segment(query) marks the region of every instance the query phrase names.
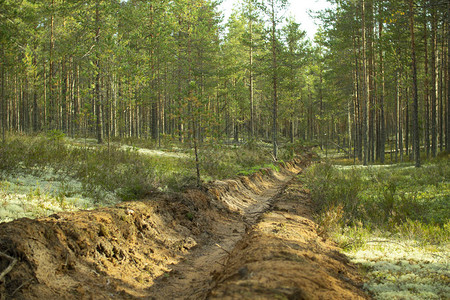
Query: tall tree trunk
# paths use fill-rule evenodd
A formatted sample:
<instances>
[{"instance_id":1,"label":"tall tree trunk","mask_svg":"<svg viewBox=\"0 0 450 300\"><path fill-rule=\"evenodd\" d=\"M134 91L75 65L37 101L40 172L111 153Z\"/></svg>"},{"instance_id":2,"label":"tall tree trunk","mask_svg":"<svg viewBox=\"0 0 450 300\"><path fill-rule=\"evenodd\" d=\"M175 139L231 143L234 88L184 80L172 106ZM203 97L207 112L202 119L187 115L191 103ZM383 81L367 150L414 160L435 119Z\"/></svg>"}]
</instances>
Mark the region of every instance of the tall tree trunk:
<instances>
[{"instance_id":1,"label":"tall tree trunk","mask_svg":"<svg viewBox=\"0 0 450 300\"><path fill-rule=\"evenodd\" d=\"M37 81L37 64L36 55L34 55L33 60L34 71L33 78L33 123L33 131L36 132L39 130L39 112L38 99L37 90L38 86Z\"/></svg>"},{"instance_id":2,"label":"tall tree trunk","mask_svg":"<svg viewBox=\"0 0 450 300\"><path fill-rule=\"evenodd\" d=\"M447 25L447 49L446 72L445 74L446 78L445 82L446 84L446 118L446 149L447 153L450 153L450 86L449 82L450 78L450 72L449 68L450 62L450 30L448 22ZM447 4L447 16L450 16L450 4L448 1Z\"/></svg>"},{"instance_id":3,"label":"tall tree trunk","mask_svg":"<svg viewBox=\"0 0 450 300\"><path fill-rule=\"evenodd\" d=\"M54 129L56 128L55 125L56 108L54 90L54 81L53 77L54 73L54 60L53 56L54 44L54 0L52 0L51 3L50 29L50 36L49 59L49 71L48 82L49 88L48 99L49 103L48 108L48 113L47 128Z\"/></svg>"},{"instance_id":4,"label":"tall tree trunk","mask_svg":"<svg viewBox=\"0 0 450 300\"><path fill-rule=\"evenodd\" d=\"M368 162L375 162L375 118L376 86L374 81L375 79L375 51L373 51L374 47L374 30L373 7L373 1L368 1L366 5L368 6L367 10L368 16L368 30L366 40L366 53L368 53L368 72L367 77L369 98L367 110L368 108L368 147L369 151L368 156Z\"/></svg>"},{"instance_id":5,"label":"tall tree trunk","mask_svg":"<svg viewBox=\"0 0 450 300\"><path fill-rule=\"evenodd\" d=\"M7 106L5 94L5 87L6 83L5 74L5 56L3 48L0 48L1 59L0 70L1 81L0 104L1 110L0 112L1 122L0 124L2 128L2 142L5 143L6 141L6 131L7 121L6 123L7 115Z\"/></svg>"},{"instance_id":6,"label":"tall tree trunk","mask_svg":"<svg viewBox=\"0 0 450 300\"><path fill-rule=\"evenodd\" d=\"M272 118L273 126L272 130L273 140L273 156L274 160L278 160L278 143L277 139L278 131L278 103L277 84L278 80L277 76L278 76L277 66L276 35L276 23L275 8L275 4L273 0L271 3L271 17L272 27L271 31L272 55L272 68L273 72L272 76L273 92L273 113Z\"/></svg>"},{"instance_id":7,"label":"tall tree trunk","mask_svg":"<svg viewBox=\"0 0 450 300\"><path fill-rule=\"evenodd\" d=\"M363 142L363 165L368 165L369 147L368 141L369 131L369 111L370 107L369 86L369 76L367 68L367 51L366 28L365 7L366 5L365 0L362 0L362 49L363 73L363 120L362 136Z\"/></svg>"},{"instance_id":8,"label":"tall tree trunk","mask_svg":"<svg viewBox=\"0 0 450 300\"><path fill-rule=\"evenodd\" d=\"M253 139L255 134L254 129L254 97L253 64L253 12L252 5L251 0L250 0L249 4L250 8L249 17L249 32L250 36L249 57L249 87L250 109L250 135L251 139Z\"/></svg>"},{"instance_id":9,"label":"tall tree trunk","mask_svg":"<svg viewBox=\"0 0 450 300\"><path fill-rule=\"evenodd\" d=\"M442 24L442 32L441 36L442 36L441 50L441 54L439 70L439 93L438 91L439 99L439 105L438 103L439 109L439 148L442 153L444 146L444 105L443 101L444 93L444 86L443 82L444 78L445 58L445 28L448 23L448 19L447 21L444 20Z\"/></svg>"},{"instance_id":10,"label":"tall tree trunk","mask_svg":"<svg viewBox=\"0 0 450 300\"><path fill-rule=\"evenodd\" d=\"M112 134L115 139L118 135L117 121L118 117L117 115L118 105L117 99L118 97L118 93L120 88L118 84L117 77L117 73L114 73L113 76L112 82L113 88L112 86L113 92L112 114L112 125L111 123L112 129Z\"/></svg>"},{"instance_id":11,"label":"tall tree trunk","mask_svg":"<svg viewBox=\"0 0 450 300\"><path fill-rule=\"evenodd\" d=\"M103 143L103 120L101 98L101 81L100 58L100 48L99 50L100 44L100 17L99 2L97 0L95 10L95 19L96 29L95 33L96 53L96 59L95 64L96 68L95 83L95 91L96 123L97 141L99 144Z\"/></svg>"},{"instance_id":12,"label":"tall tree trunk","mask_svg":"<svg viewBox=\"0 0 450 300\"><path fill-rule=\"evenodd\" d=\"M427 158L429 157L430 151L430 104L429 100L430 96L429 95L430 91L429 90L429 72L428 67L429 69L428 50L428 26L427 11L425 7L424 12L424 74L425 78L424 79L424 91L425 113L425 133L424 140L426 151Z\"/></svg>"},{"instance_id":13,"label":"tall tree trunk","mask_svg":"<svg viewBox=\"0 0 450 300\"><path fill-rule=\"evenodd\" d=\"M76 93L74 94L73 101L73 109L72 126L74 133L79 133L79 130L82 126L81 119L79 119L80 101L80 66L78 62L77 61L75 68L76 68L75 73L75 80L74 80L76 87Z\"/></svg>"},{"instance_id":14,"label":"tall tree trunk","mask_svg":"<svg viewBox=\"0 0 450 300\"><path fill-rule=\"evenodd\" d=\"M403 83L401 78L402 74L403 73L399 73L398 77L397 96L397 118L398 128L397 126L398 134L398 139L397 137L398 145L398 149L400 157L400 162L403 162L403 146L404 148L403 141L403 110L402 95L402 87Z\"/></svg>"},{"instance_id":15,"label":"tall tree trunk","mask_svg":"<svg viewBox=\"0 0 450 300\"><path fill-rule=\"evenodd\" d=\"M437 21L436 10L433 6L433 0L430 0L430 4L433 8L432 9L432 27L431 50L431 151L432 157L436 157L437 153L437 126L436 121L437 117L436 110L437 101L436 92L437 94L436 87L437 83L436 78L436 70L437 66L436 63L437 27Z\"/></svg>"},{"instance_id":16,"label":"tall tree trunk","mask_svg":"<svg viewBox=\"0 0 450 300\"><path fill-rule=\"evenodd\" d=\"M420 147L418 113L418 99L417 76L416 57L414 25L414 13L413 0L409 0L410 20L411 48L412 71L413 101L413 145L414 151L415 167L420 167Z\"/></svg>"},{"instance_id":17,"label":"tall tree trunk","mask_svg":"<svg viewBox=\"0 0 450 300\"><path fill-rule=\"evenodd\" d=\"M150 5L150 25L149 23L150 31L150 58L151 82L151 105L152 127L152 140L157 141L159 136L158 107L157 93L156 73L156 69L155 45L154 40L155 36L154 31L154 10L153 5Z\"/></svg>"},{"instance_id":18,"label":"tall tree trunk","mask_svg":"<svg viewBox=\"0 0 450 300\"><path fill-rule=\"evenodd\" d=\"M406 88L405 91L406 98L405 105L405 126L404 124L405 132L405 155L408 156L409 154L409 148L410 124L410 120L409 97L409 88Z\"/></svg>"},{"instance_id":19,"label":"tall tree trunk","mask_svg":"<svg viewBox=\"0 0 450 300\"><path fill-rule=\"evenodd\" d=\"M348 157L350 160L351 149L353 136L352 138L352 127L351 108L351 100L349 100L347 104L347 123L348 129L347 127L348 135ZM344 145L345 147L345 144Z\"/></svg>"},{"instance_id":20,"label":"tall tree trunk","mask_svg":"<svg viewBox=\"0 0 450 300\"><path fill-rule=\"evenodd\" d=\"M360 74L360 65L359 54L357 50L359 48L359 44L356 40L355 35L353 35L353 49L355 61L354 80L354 117L355 131L354 140L355 138L354 145L354 159L358 158L359 162L363 160L362 155L363 151L362 150L362 129L361 106L361 99Z\"/></svg>"},{"instance_id":21,"label":"tall tree trunk","mask_svg":"<svg viewBox=\"0 0 450 300\"><path fill-rule=\"evenodd\" d=\"M67 123L67 102L68 80L68 74L66 66L66 59L67 58L63 57L61 63L61 75L62 79L61 90L61 107L62 111L61 118L61 130L66 133L68 128Z\"/></svg>"},{"instance_id":22,"label":"tall tree trunk","mask_svg":"<svg viewBox=\"0 0 450 300\"><path fill-rule=\"evenodd\" d=\"M386 127L384 107L385 89L385 75L384 71L383 50L380 44L379 57L380 61L379 64L381 80L381 90L379 102L380 126L380 139L378 149L380 162L383 164L385 161L385 154L386 132ZM382 20L379 24L379 40L381 44L383 27L383 23ZM380 8L381 11L381 5Z\"/></svg>"}]
</instances>

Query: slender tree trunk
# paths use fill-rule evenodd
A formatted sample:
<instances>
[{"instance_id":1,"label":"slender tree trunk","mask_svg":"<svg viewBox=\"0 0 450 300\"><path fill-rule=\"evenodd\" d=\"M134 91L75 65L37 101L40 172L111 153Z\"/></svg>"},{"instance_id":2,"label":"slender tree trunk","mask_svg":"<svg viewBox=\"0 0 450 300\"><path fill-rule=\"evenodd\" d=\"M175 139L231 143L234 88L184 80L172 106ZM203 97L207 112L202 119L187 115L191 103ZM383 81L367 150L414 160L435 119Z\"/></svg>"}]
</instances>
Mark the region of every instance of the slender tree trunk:
<instances>
[{"instance_id":1,"label":"slender tree trunk","mask_svg":"<svg viewBox=\"0 0 450 300\"><path fill-rule=\"evenodd\" d=\"M61 75L62 79L61 90L61 108L62 112L61 117L61 129L63 132L67 132L67 101L68 79L68 73L66 67L66 58L64 57L62 58L61 67Z\"/></svg>"},{"instance_id":2,"label":"slender tree trunk","mask_svg":"<svg viewBox=\"0 0 450 300\"><path fill-rule=\"evenodd\" d=\"M249 27L250 37L249 58L249 80L250 112L250 133L251 139L253 139L255 134L254 127L254 96L253 65L253 30L252 11L250 11ZM252 4L249 5L252 6Z\"/></svg>"},{"instance_id":3,"label":"slender tree trunk","mask_svg":"<svg viewBox=\"0 0 450 300\"><path fill-rule=\"evenodd\" d=\"M350 99L347 103L347 128L348 140L347 144L348 150L348 157L350 160L352 145L352 138L353 140L352 133L352 127L351 108L351 101ZM345 148L345 144L344 142L344 146Z\"/></svg>"},{"instance_id":4,"label":"slender tree trunk","mask_svg":"<svg viewBox=\"0 0 450 300\"><path fill-rule=\"evenodd\" d=\"M368 161L373 163L375 160L375 118L376 86L374 81L375 77L375 51L373 51L374 47L374 30L373 7L373 1L366 1L368 17L368 30L366 40L366 52L368 56L367 60L368 62L368 72L367 76L368 88L368 107L367 105L368 115Z\"/></svg>"},{"instance_id":5,"label":"slender tree trunk","mask_svg":"<svg viewBox=\"0 0 450 300\"><path fill-rule=\"evenodd\" d=\"M48 81L49 89L48 98L49 102L48 109L48 113L47 128L55 129L54 119L56 114L56 110L54 90L54 81L53 77L54 73L54 60L53 56L54 42L54 0L52 0L51 3L50 29L50 36L49 59L49 72Z\"/></svg>"},{"instance_id":6,"label":"slender tree trunk","mask_svg":"<svg viewBox=\"0 0 450 300\"><path fill-rule=\"evenodd\" d=\"M436 121L437 117L436 110L437 101L436 92L436 84L437 86L436 77L436 72L437 64L436 66L437 36L436 38L437 32L437 20L436 11L434 7L432 9L432 28L431 51L431 151L432 157L436 157L437 153L437 126ZM430 0L430 3L433 7L433 0Z\"/></svg>"},{"instance_id":7,"label":"slender tree trunk","mask_svg":"<svg viewBox=\"0 0 450 300\"><path fill-rule=\"evenodd\" d=\"M156 58L155 57L155 45L154 41L155 35L153 31L154 29L154 10L153 5L150 5L150 44L150 58L151 82L151 105L152 127L152 139L157 142L159 134L158 110L157 90L155 62Z\"/></svg>"},{"instance_id":8,"label":"slender tree trunk","mask_svg":"<svg viewBox=\"0 0 450 300\"><path fill-rule=\"evenodd\" d=\"M425 75L424 80L424 91L425 113L425 133L424 140L426 151L427 158L429 157L430 151L430 118L429 87L429 72L428 67L429 69L428 50L428 30L427 22L428 24L427 15L427 11L425 8L424 19L424 71Z\"/></svg>"},{"instance_id":9,"label":"slender tree trunk","mask_svg":"<svg viewBox=\"0 0 450 300\"><path fill-rule=\"evenodd\" d=\"M418 106L418 99L417 76L416 57L414 25L414 13L413 0L409 0L410 20L411 48L412 69L413 99L413 147L414 151L415 167L420 167L420 141L419 137Z\"/></svg>"},{"instance_id":10,"label":"slender tree trunk","mask_svg":"<svg viewBox=\"0 0 450 300\"><path fill-rule=\"evenodd\" d=\"M74 133L78 134L81 127L82 126L81 119L79 119L80 101L80 67L78 61L76 64L75 76L76 92L73 99L73 112L72 123L73 121L72 127L74 131Z\"/></svg>"},{"instance_id":11,"label":"slender tree trunk","mask_svg":"<svg viewBox=\"0 0 450 300\"><path fill-rule=\"evenodd\" d=\"M439 93L438 91L439 99L439 148L442 153L444 146L444 105L443 101L444 93L444 86L443 82L444 78L445 56L445 38L444 40L445 32L445 25L448 24L448 20L446 21L444 20L442 24L442 34L441 54L440 64L439 71Z\"/></svg>"},{"instance_id":12,"label":"slender tree trunk","mask_svg":"<svg viewBox=\"0 0 450 300\"><path fill-rule=\"evenodd\" d=\"M112 129L112 134L114 138L118 136L117 120L118 116L117 117L118 102L117 104L118 92L119 88L117 80L117 73L113 73L112 86L113 99L112 108L112 125L111 123Z\"/></svg>"},{"instance_id":13,"label":"slender tree trunk","mask_svg":"<svg viewBox=\"0 0 450 300\"><path fill-rule=\"evenodd\" d=\"M33 61L34 70L33 79L33 131L36 132L39 130L39 108L38 103L37 86L38 88L37 79L37 74L36 69L37 71L37 64L36 57L34 54Z\"/></svg>"},{"instance_id":14,"label":"slender tree trunk","mask_svg":"<svg viewBox=\"0 0 450 300\"><path fill-rule=\"evenodd\" d=\"M320 118L319 125L320 146L321 150L323 150L324 140L324 136L322 136L327 134L326 129L322 128L325 127L323 123L324 123L323 117L324 113L323 96L323 92L322 88L323 84L323 75L321 66L320 65L318 69L319 77L318 99L319 101L319 114Z\"/></svg>"},{"instance_id":15,"label":"slender tree trunk","mask_svg":"<svg viewBox=\"0 0 450 300\"><path fill-rule=\"evenodd\" d=\"M446 149L447 153L450 153L450 86L449 82L450 78L450 72L449 68L450 60L450 30L448 22L447 24L447 50L446 71L445 76L446 74L446 78L445 82L447 86L446 103L447 101L446 108ZM450 16L450 3L447 2L447 16Z\"/></svg>"},{"instance_id":16,"label":"slender tree trunk","mask_svg":"<svg viewBox=\"0 0 450 300\"><path fill-rule=\"evenodd\" d=\"M43 66L43 79L44 85L43 89L44 93L43 98L43 106L44 104L43 110L43 114L42 118L43 122L42 123L44 128L48 127L47 126L47 122L48 106L48 95L47 88L48 90L47 84L48 84L46 68L46 64L44 61Z\"/></svg>"},{"instance_id":17,"label":"slender tree trunk","mask_svg":"<svg viewBox=\"0 0 450 300\"><path fill-rule=\"evenodd\" d=\"M380 63L379 62L381 81L381 92L379 101L380 119L380 143L378 147L380 162L383 164L385 161L385 155L386 133L386 127L384 107L385 89L385 75L384 71L383 50L380 44L380 51L379 55ZM383 22L379 22L379 40L381 44L383 26Z\"/></svg>"},{"instance_id":18,"label":"slender tree trunk","mask_svg":"<svg viewBox=\"0 0 450 300\"><path fill-rule=\"evenodd\" d=\"M7 123L6 125L7 113L7 107L5 93L5 87L6 83L5 74L5 56L3 48L0 48L1 60L0 69L1 81L0 104L1 108L0 115L1 119L2 135L2 142L5 143L6 141L6 129Z\"/></svg>"},{"instance_id":19,"label":"slender tree trunk","mask_svg":"<svg viewBox=\"0 0 450 300\"><path fill-rule=\"evenodd\" d=\"M410 126L410 118L409 99L409 88L406 88L405 91L406 98L405 105L405 127L404 125L405 131L405 153L407 157L409 154L409 146Z\"/></svg>"},{"instance_id":20,"label":"slender tree trunk","mask_svg":"<svg viewBox=\"0 0 450 300\"><path fill-rule=\"evenodd\" d=\"M0 115L2 119L1 121L2 129L2 140L4 144L6 141L6 130L7 106L5 94L5 87L6 83L5 74L5 54L3 49L2 47L0 51L1 57L1 62L0 69L2 84L2 89L0 93L1 98L0 101L1 108Z\"/></svg>"},{"instance_id":21,"label":"slender tree trunk","mask_svg":"<svg viewBox=\"0 0 450 300\"><path fill-rule=\"evenodd\" d=\"M354 80L354 117L355 131L354 140L355 138L354 145L354 160L356 160L356 156L360 162L363 160L362 155L363 151L362 150L362 129L361 106L361 99L360 74L360 65L359 54L357 50L359 46L356 40L355 36L353 36L353 49L355 61Z\"/></svg>"},{"instance_id":22,"label":"slender tree trunk","mask_svg":"<svg viewBox=\"0 0 450 300\"><path fill-rule=\"evenodd\" d=\"M398 127L397 125L398 135L398 139L397 137L398 144L397 148L400 156L400 161L403 162L403 114L402 93L402 82L401 78L402 74L400 72L399 76L397 90L397 119Z\"/></svg>"},{"instance_id":23,"label":"slender tree trunk","mask_svg":"<svg viewBox=\"0 0 450 300\"><path fill-rule=\"evenodd\" d=\"M364 97L363 102L363 126L362 130L363 148L363 165L368 165L369 147L368 141L369 131L369 113L370 105L369 100L370 102L369 91L369 76L367 68L367 53L366 55L367 48L365 16L365 0L362 0L362 51L363 59L362 57L363 63L363 91Z\"/></svg>"},{"instance_id":24,"label":"slender tree trunk","mask_svg":"<svg viewBox=\"0 0 450 300\"><path fill-rule=\"evenodd\" d=\"M278 77L277 79L278 73L277 68L278 68L277 64L276 37L276 20L274 2L272 1L271 13L272 27L272 34L271 38L272 48L272 66L273 72L272 76L273 90L273 114L272 118L273 126L272 132L273 136L273 157L276 161L278 158L278 143L277 139L278 129L278 100L277 87Z\"/></svg>"},{"instance_id":25,"label":"slender tree trunk","mask_svg":"<svg viewBox=\"0 0 450 300\"><path fill-rule=\"evenodd\" d=\"M95 95L96 117L96 121L97 141L99 144L103 143L103 120L101 98L101 80L100 57L100 18L99 3L97 0L95 11L95 18L96 30L95 34L96 52L96 59L95 64L96 68L95 83Z\"/></svg>"}]
</instances>

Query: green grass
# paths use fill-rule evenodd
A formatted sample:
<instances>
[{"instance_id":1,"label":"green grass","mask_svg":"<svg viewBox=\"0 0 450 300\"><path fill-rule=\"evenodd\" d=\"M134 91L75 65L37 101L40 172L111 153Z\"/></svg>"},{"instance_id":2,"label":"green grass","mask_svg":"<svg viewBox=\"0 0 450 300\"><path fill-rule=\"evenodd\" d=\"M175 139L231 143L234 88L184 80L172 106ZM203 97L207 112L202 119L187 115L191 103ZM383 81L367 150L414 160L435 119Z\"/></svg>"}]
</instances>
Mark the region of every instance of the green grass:
<instances>
[{"instance_id":1,"label":"green grass","mask_svg":"<svg viewBox=\"0 0 450 300\"><path fill-rule=\"evenodd\" d=\"M122 201L141 199L154 192L178 191L196 185L196 175L193 151L188 145L178 143L176 139L163 139L160 147L152 140L129 139L124 141L114 140L99 146L94 139L68 139L60 131L51 131L46 134L33 136L14 134L8 134L6 142L0 144L0 221L8 221L21 217L37 217L65 210L88 209L98 206L110 205ZM277 169L271 162L270 149L266 145L255 143L239 146L206 141L199 147L202 181L228 178L240 174L250 174L262 166Z\"/></svg>"},{"instance_id":2,"label":"green grass","mask_svg":"<svg viewBox=\"0 0 450 300\"><path fill-rule=\"evenodd\" d=\"M263 146L258 146L253 144L240 146L217 143L212 143L208 144L204 144L200 150L200 159L202 170L206 180L217 179L223 179L232 177L238 175L247 175L264 166L270 165L271 161L270 150Z\"/></svg>"},{"instance_id":3,"label":"green grass","mask_svg":"<svg viewBox=\"0 0 450 300\"><path fill-rule=\"evenodd\" d=\"M321 227L322 233L331 237L342 247L347 255L355 262L360 263L367 277L366 289L377 299L444 299L449 293L450 274L448 268L450 237L450 169L447 156L426 163L420 168L415 168L410 164L364 167L334 166L329 162L317 164L307 170L303 176L316 206L316 217Z\"/></svg>"},{"instance_id":4,"label":"green grass","mask_svg":"<svg viewBox=\"0 0 450 300\"><path fill-rule=\"evenodd\" d=\"M137 148L128 148L124 150L116 145L95 145L90 144L86 147L82 144L73 143L59 137L55 139L53 135L41 136L16 136L9 136L6 143L0 144L0 166L1 176L6 179L24 175L32 175L38 178L51 176L54 182L60 184L62 189L68 189L64 185L64 181L70 179L81 183L77 189L82 191L83 196L93 198L95 202L99 202L105 197L105 193L114 193L122 200L131 200L140 198L153 191L169 189L171 184L179 184L172 179L175 177L185 179L192 176L189 171L193 165L187 158L144 155L140 154Z\"/></svg>"}]
</instances>

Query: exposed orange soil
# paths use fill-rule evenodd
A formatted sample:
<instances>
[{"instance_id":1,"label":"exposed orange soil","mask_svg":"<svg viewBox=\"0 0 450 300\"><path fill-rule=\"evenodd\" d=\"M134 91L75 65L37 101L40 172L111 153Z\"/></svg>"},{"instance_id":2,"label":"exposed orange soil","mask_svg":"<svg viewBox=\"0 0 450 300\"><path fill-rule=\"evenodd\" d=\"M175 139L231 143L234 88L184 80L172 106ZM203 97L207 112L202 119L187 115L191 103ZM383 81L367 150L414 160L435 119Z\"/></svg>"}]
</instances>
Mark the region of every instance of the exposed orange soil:
<instances>
[{"instance_id":1,"label":"exposed orange soil","mask_svg":"<svg viewBox=\"0 0 450 300\"><path fill-rule=\"evenodd\" d=\"M364 297L358 286L357 272L338 251L335 246L317 235L316 226L311 219L309 198L294 175L310 160L306 155L290 164L283 164L279 173L266 169L249 176L213 183L205 190L189 190L183 193L166 195L154 195L145 201L124 203L111 208L59 214L38 220L22 219L0 225L0 252L16 259L17 263L0 281L0 299L241 299L276 299L281 296L287 299L339 299ZM0 274L12 264L8 258L0 255Z\"/></svg>"},{"instance_id":2,"label":"exposed orange soil","mask_svg":"<svg viewBox=\"0 0 450 300\"><path fill-rule=\"evenodd\" d=\"M274 200L272 209L262 215L258 222L237 245L227 259L226 267L220 272L215 274L213 287L207 299L365 299L366 297L360 289L361 283L356 270L331 242L317 235L317 226L311 219L311 206L308 193L303 188L298 179L293 179L286 187Z\"/></svg>"}]
</instances>

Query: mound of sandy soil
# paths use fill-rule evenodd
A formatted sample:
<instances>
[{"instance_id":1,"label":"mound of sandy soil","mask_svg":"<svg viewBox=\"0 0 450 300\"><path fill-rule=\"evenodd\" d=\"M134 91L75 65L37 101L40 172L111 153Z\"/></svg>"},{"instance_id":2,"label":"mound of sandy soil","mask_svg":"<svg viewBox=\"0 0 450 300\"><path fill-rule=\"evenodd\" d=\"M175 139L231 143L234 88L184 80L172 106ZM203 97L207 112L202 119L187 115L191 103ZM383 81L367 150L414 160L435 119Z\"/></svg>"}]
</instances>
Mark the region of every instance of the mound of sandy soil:
<instances>
[{"instance_id":1,"label":"mound of sandy soil","mask_svg":"<svg viewBox=\"0 0 450 300\"><path fill-rule=\"evenodd\" d=\"M358 281L355 271L333 245L317 236L314 223L309 219L309 204L303 191L298 187L302 197L293 196L289 193L293 176L309 161L308 156L282 165L280 172L262 170L250 176L213 183L204 190L189 190L183 193L154 195L143 201L124 203L111 208L59 214L38 220L22 219L0 225L0 299L204 299L209 298L252 299L256 296L269 298L276 293L296 299L311 299L296 297L302 295L320 297L334 291L336 295L362 295L355 286Z\"/></svg>"},{"instance_id":2,"label":"mound of sandy soil","mask_svg":"<svg viewBox=\"0 0 450 300\"><path fill-rule=\"evenodd\" d=\"M207 299L342 299L365 299L366 295L360 290L362 283L354 266L350 265L346 257L340 253L334 244L318 235L317 226L311 218L311 204L308 193L303 188L298 179L293 179L274 200L270 211L264 213L258 221L239 242L227 258L224 269L214 275L214 280Z\"/></svg>"}]
</instances>

